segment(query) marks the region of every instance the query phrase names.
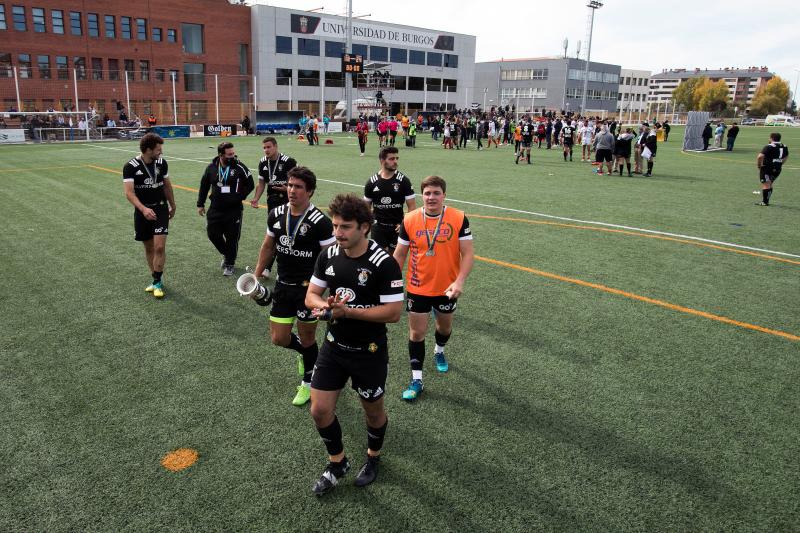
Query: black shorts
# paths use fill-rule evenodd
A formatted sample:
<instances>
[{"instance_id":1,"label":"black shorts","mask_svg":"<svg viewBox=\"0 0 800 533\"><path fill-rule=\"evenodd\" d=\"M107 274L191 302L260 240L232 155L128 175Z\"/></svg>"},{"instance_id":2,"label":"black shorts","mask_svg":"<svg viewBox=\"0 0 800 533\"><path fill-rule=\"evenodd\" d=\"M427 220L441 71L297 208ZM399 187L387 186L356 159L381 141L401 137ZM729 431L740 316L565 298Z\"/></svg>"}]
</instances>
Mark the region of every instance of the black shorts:
<instances>
[{"instance_id":1,"label":"black shorts","mask_svg":"<svg viewBox=\"0 0 800 533\"><path fill-rule=\"evenodd\" d=\"M526 140L524 137L521 141L521 144L522 148L530 148L531 146L532 141L529 139Z\"/></svg>"},{"instance_id":2,"label":"black shorts","mask_svg":"<svg viewBox=\"0 0 800 533\"><path fill-rule=\"evenodd\" d=\"M631 155L629 151L615 151L614 156L617 158L622 158L629 159Z\"/></svg>"},{"instance_id":3,"label":"black shorts","mask_svg":"<svg viewBox=\"0 0 800 533\"><path fill-rule=\"evenodd\" d=\"M351 379L351 386L366 402L373 402L384 396L388 371L388 351L385 339L380 342L370 344L362 349L350 349L331 341L327 340L321 346L312 374L311 387L318 390L329 391L337 391L343 389L349 379Z\"/></svg>"},{"instance_id":4,"label":"black shorts","mask_svg":"<svg viewBox=\"0 0 800 533\"><path fill-rule=\"evenodd\" d=\"M450 299L446 296L428 296L418 295L408 292L406 299L407 312L424 313L428 313L433 309L436 313L449 314L455 312L457 305L457 299Z\"/></svg>"},{"instance_id":5,"label":"black shorts","mask_svg":"<svg viewBox=\"0 0 800 533\"><path fill-rule=\"evenodd\" d=\"M609 149L598 149L596 152L596 162L600 163L604 162L612 162L612 151Z\"/></svg>"},{"instance_id":6,"label":"black shorts","mask_svg":"<svg viewBox=\"0 0 800 533\"><path fill-rule=\"evenodd\" d=\"M768 169L765 167L760 167L760 182L763 183L769 182L771 183L777 180L781 172L781 169Z\"/></svg>"},{"instance_id":7,"label":"black shorts","mask_svg":"<svg viewBox=\"0 0 800 533\"><path fill-rule=\"evenodd\" d=\"M134 227L135 233L134 237L136 241L148 241L157 235L168 235L169 219L169 213L167 204L163 203L155 206L147 206L155 212L157 219L154 221L147 220L143 214L139 210L135 210L134 215Z\"/></svg>"},{"instance_id":8,"label":"black shorts","mask_svg":"<svg viewBox=\"0 0 800 533\"><path fill-rule=\"evenodd\" d=\"M569 147L571 148L574 144L573 140L569 138L565 138L563 141L563 145L565 148Z\"/></svg>"},{"instance_id":9,"label":"black shorts","mask_svg":"<svg viewBox=\"0 0 800 533\"><path fill-rule=\"evenodd\" d=\"M380 246L393 252L397 245L398 234L394 225L386 225L375 223L372 228L371 233L371 238Z\"/></svg>"},{"instance_id":10,"label":"black shorts","mask_svg":"<svg viewBox=\"0 0 800 533\"><path fill-rule=\"evenodd\" d=\"M270 321L283 324L293 324L295 320L303 322L312 323L318 320L312 316L311 310L307 308L304 303L308 285L288 285L277 281L273 292L273 301L270 313Z\"/></svg>"}]
</instances>

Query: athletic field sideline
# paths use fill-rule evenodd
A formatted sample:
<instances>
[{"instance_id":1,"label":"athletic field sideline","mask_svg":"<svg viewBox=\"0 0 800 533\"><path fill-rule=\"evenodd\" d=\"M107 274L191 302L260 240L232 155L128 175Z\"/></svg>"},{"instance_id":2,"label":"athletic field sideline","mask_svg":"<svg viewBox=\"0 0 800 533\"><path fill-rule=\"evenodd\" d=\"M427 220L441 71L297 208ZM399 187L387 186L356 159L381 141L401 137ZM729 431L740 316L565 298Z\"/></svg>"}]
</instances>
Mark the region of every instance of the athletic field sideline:
<instances>
[{"instance_id":1,"label":"athletic field sideline","mask_svg":"<svg viewBox=\"0 0 800 533\"><path fill-rule=\"evenodd\" d=\"M512 147L444 151L427 133L419 135L416 150L400 146L400 167L417 189L424 176L437 173L448 181L448 204L466 211L475 237L476 265L461 298L448 351L451 372L441 376L427 359L424 396L413 405L399 399L409 377L406 319L389 327L390 368L386 401L389 423L379 480L365 489L354 488L350 473L333 492L318 500L310 490L327 457L306 408L290 405L297 379L294 357L269 343L265 310L235 293L235 278L225 278L195 206L200 177L221 139L166 140L164 147L178 206L167 243L166 297L158 302L142 290L149 280L140 244L133 241L132 210L122 191L121 168L138 150L138 143L0 146L3 333L0 337L0 424L0 531L134 530L593 531L792 531L800 524L800 397L800 183L800 129L780 128L791 155L775 185L770 207L758 207L756 157L772 129L743 127L733 152L681 153L683 129L673 128L669 142L659 144L653 177L598 176L580 158L564 163L560 149L532 149L533 165L515 164ZM335 144L313 147L289 137L279 137L279 149L315 171L320 183L312 201L323 209L337 192L362 193L366 179L377 170L377 137L373 134L362 159L354 136L332 135ZM354 393L346 388L338 405L347 453L355 465L364 461L363 420ZM236 276L256 263L267 211L246 206ZM254 171L262 154L259 137L232 138L241 161ZM160 464L167 454L182 447L197 451L197 461L175 473Z\"/></svg>"}]
</instances>

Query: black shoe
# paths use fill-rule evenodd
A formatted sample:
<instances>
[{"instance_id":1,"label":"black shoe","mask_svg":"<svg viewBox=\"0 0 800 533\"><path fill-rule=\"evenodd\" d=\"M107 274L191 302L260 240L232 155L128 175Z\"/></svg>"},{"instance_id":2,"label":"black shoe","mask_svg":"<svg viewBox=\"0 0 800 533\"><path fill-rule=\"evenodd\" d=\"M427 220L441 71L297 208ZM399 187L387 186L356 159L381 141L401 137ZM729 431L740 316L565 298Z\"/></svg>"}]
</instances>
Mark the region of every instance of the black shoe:
<instances>
[{"instance_id":1,"label":"black shoe","mask_svg":"<svg viewBox=\"0 0 800 533\"><path fill-rule=\"evenodd\" d=\"M647 177L651 177L651 173L649 172L648 172L643 176Z\"/></svg>"},{"instance_id":2,"label":"black shoe","mask_svg":"<svg viewBox=\"0 0 800 533\"><path fill-rule=\"evenodd\" d=\"M378 471L378 467L380 460L380 456L369 456L368 454L367 460L362 467L355 478L355 485L359 487L363 487L373 482L377 477Z\"/></svg>"},{"instance_id":3,"label":"black shoe","mask_svg":"<svg viewBox=\"0 0 800 533\"><path fill-rule=\"evenodd\" d=\"M518 164L519 162L519 157L518 155L515 159L515 164Z\"/></svg>"},{"instance_id":4,"label":"black shoe","mask_svg":"<svg viewBox=\"0 0 800 533\"><path fill-rule=\"evenodd\" d=\"M350 469L350 464L346 457L341 462L337 463L329 462L319 479L317 480L312 488L312 492L317 496L321 496L333 489L337 485L339 481Z\"/></svg>"}]
</instances>

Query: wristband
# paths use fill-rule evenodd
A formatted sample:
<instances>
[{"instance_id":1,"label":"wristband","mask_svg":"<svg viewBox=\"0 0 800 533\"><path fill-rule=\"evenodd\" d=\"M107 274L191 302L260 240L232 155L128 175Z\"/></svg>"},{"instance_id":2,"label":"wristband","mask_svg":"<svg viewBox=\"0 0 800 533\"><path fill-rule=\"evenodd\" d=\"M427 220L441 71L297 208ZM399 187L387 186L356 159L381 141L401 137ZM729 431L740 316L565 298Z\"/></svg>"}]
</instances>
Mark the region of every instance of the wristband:
<instances>
[{"instance_id":1,"label":"wristband","mask_svg":"<svg viewBox=\"0 0 800 533\"><path fill-rule=\"evenodd\" d=\"M325 309L318 319L324 321L330 321L332 318L332 311L329 309Z\"/></svg>"}]
</instances>

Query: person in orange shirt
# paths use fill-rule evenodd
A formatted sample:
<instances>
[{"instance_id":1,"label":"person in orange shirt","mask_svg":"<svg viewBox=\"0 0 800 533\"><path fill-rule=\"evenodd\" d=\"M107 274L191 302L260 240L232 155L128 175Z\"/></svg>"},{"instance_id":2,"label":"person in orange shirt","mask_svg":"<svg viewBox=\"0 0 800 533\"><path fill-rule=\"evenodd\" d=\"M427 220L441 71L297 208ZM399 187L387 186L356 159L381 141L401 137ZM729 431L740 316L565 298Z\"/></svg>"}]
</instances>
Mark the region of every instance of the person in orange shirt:
<instances>
[{"instance_id":1,"label":"person in orange shirt","mask_svg":"<svg viewBox=\"0 0 800 533\"><path fill-rule=\"evenodd\" d=\"M401 225L394 257L402 270L408 257L408 267L406 274L408 321L410 334L409 349L412 378L410 385L402 394L404 400L412 401L417 399L423 390L422 372L425 355L425 338L427 333L429 312L433 309L435 322L435 355L437 371L447 373L449 366L443 350L452 332L453 315L466 280L473 266L474 258L472 235L468 220L463 211L443 205L446 195L446 181L439 176L429 176L421 182L423 206L406 215Z\"/></svg>"},{"instance_id":2,"label":"person in orange shirt","mask_svg":"<svg viewBox=\"0 0 800 533\"><path fill-rule=\"evenodd\" d=\"M406 138L408 137L409 129L409 117L405 115L403 115L400 120L403 133L403 137Z\"/></svg>"},{"instance_id":3,"label":"person in orange shirt","mask_svg":"<svg viewBox=\"0 0 800 533\"><path fill-rule=\"evenodd\" d=\"M514 134L515 150L515 155L516 157L519 153L520 145L522 139L522 135L521 131L522 129L520 124L518 123L515 128Z\"/></svg>"}]
</instances>

